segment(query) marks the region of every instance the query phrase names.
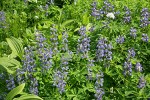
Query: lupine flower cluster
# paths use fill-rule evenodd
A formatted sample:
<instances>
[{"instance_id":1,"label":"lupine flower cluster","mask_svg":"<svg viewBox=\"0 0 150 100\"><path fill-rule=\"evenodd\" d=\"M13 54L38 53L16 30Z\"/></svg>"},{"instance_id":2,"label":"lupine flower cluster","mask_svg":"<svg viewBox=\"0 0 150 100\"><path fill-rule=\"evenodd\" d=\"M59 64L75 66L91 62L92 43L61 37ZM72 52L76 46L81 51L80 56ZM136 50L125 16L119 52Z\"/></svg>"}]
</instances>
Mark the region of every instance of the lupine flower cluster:
<instances>
[{"instance_id":1,"label":"lupine flower cluster","mask_svg":"<svg viewBox=\"0 0 150 100\"><path fill-rule=\"evenodd\" d=\"M38 95L38 81L36 79L36 77L35 79L32 75L30 79L31 80L30 83L30 90L29 88L30 93L37 95Z\"/></svg>"},{"instance_id":2,"label":"lupine flower cluster","mask_svg":"<svg viewBox=\"0 0 150 100\"><path fill-rule=\"evenodd\" d=\"M126 77L126 75L130 75L131 77L132 73L132 63L130 61L124 62L123 70L124 68L123 73Z\"/></svg>"},{"instance_id":3,"label":"lupine flower cluster","mask_svg":"<svg viewBox=\"0 0 150 100\"><path fill-rule=\"evenodd\" d=\"M69 50L68 45L68 34L65 32L63 32L62 35L62 46L63 44L62 51L64 51L65 52Z\"/></svg>"},{"instance_id":4,"label":"lupine flower cluster","mask_svg":"<svg viewBox=\"0 0 150 100\"><path fill-rule=\"evenodd\" d=\"M141 64L138 62L137 61L135 68L136 71L138 72L142 72L143 69Z\"/></svg>"},{"instance_id":5,"label":"lupine flower cluster","mask_svg":"<svg viewBox=\"0 0 150 100\"><path fill-rule=\"evenodd\" d=\"M77 54L81 54L80 53L82 54L82 58L88 58L88 52L90 49L90 38L86 36L86 32L85 34L86 30L87 29L83 26L82 26L79 31L80 37L78 40L77 50Z\"/></svg>"},{"instance_id":6,"label":"lupine flower cluster","mask_svg":"<svg viewBox=\"0 0 150 100\"><path fill-rule=\"evenodd\" d=\"M137 87L141 89L142 88L144 88L146 84L146 79L145 81L144 76L141 76L139 80L139 83Z\"/></svg>"},{"instance_id":7,"label":"lupine flower cluster","mask_svg":"<svg viewBox=\"0 0 150 100\"><path fill-rule=\"evenodd\" d=\"M109 0L104 0L104 6L102 7L103 11L106 11L104 13L106 14L110 12L114 12L114 6L109 2L107 1Z\"/></svg>"},{"instance_id":8,"label":"lupine flower cluster","mask_svg":"<svg viewBox=\"0 0 150 100\"><path fill-rule=\"evenodd\" d=\"M17 72L16 79L18 84L21 84L25 82L25 71L20 68L21 69L17 69L16 72Z\"/></svg>"},{"instance_id":9,"label":"lupine flower cluster","mask_svg":"<svg viewBox=\"0 0 150 100\"><path fill-rule=\"evenodd\" d=\"M111 12L114 12L114 7L115 6L111 5L111 3L106 0L104 1L104 5L101 9L97 10L96 6L97 8L97 2L94 1L91 5L92 7L92 11L91 15L97 18L98 19L103 18L101 17L105 17L103 16Z\"/></svg>"},{"instance_id":10,"label":"lupine flower cluster","mask_svg":"<svg viewBox=\"0 0 150 100\"><path fill-rule=\"evenodd\" d=\"M28 0L24 0L24 3L27 4Z\"/></svg>"},{"instance_id":11,"label":"lupine flower cluster","mask_svg":"<svg viewBox=\"0 0 150 100\"><path fill-rule=\"evenodd\" d=\"M124 17L124 22L127 23L131 22L131 13L129 9L128 7L127 9L126 5L124 8L125 12L124 16L123 19Z\"/></svg>"},{"instance_id":12,"label":"lupine flower cluster","mask_svg":"<svg viewBox=\"0 0 150 100\"><path fill-rule=\"evenodd\" d=\"M109 2L107 1L109 0L104 0L104 6L102 8L102 12L103 10L104 14L108 14L111 13L115 15L119 15L120 13L120 11L115 11L115 6L113 5ZM114 18L113 17L113 19L114 19Z\"/></svg>"},{"instance_id":13,"label":"lupine flower cluster","mask_svg":"<svg viewBox=\"0 0 150 100\"><path fill-rule=\"evenodd\" d=\"M128 50L128 55L127 60L129 60L129 58L134 57L135 57L136 54L133 48L132 48Z\"/></svg>"},{"instance_id":14,"label":"lupine flower cluster","mask_svg":"<svg viewBox=\"0 0 150 100\"><path fill-rule=\"evenodd\" d=\"M22 61L23 63L23 70L28 73L28 77L29 76L34 72L35 72L35 69L34 69L36 66L34 57L33 48L34 47L27 47L29 48L25 47L25 51L24 60Z\"/></svg>"},{"instance_id":15,"label":"lupine flower cluster","mask_svg":"<svg viewBox=\"0 0 150 100\"><path fill-rule=\"evenodd\" d=\"M92 7L92 11L91 15L99 19L100 15L99 9L98 11L96 7L97 7L97 2L93 2L91 5Z\"/></svg>"},{"instance_id":16,"label":"lupine flower cluster","mask_svg":"<svg viewBox=\"0 0 150 100\"><path fill-rule=\"evenodd\" d=\"M47 0L47 2L49 5L54 4L54 0Z\"/></svg>"},{"instance_id":17,"label":"lupine flower cluster","mask_svg":"<svg viewBox=\"0 0 150 100\"><path fill-rule=\"evenodd\" d=\"M124 36L120 36L120 34L116 40L117 43L120 44L124 43L125 39Z\"/></svg>"},{"instance_id":18,"label":"lupine flower cluster","mask_svg":"<svg viewBox=\"0 0 150 100\"><path fill-rule=\"evenodd\" d=\"M48 4L44 4L46 5L42 8L46 11L45 16L48 16L48 12L47 12L49 5Z\"/></svg>"},{"instance_id":19,"label":"lupine flower cluster","mask_svg":"<svg viewBox=\"0 0 150 100\"><path fill-rule=\"evenodd\" d=\"M8 90L11 90L16 87L15 84L14 76L10 75L9 74L9 78L10 79L6 80L6 84L8 85L6 85Z\"/></svg>"},{"instance_id":20,"label":"lupine flower cluster","mask_svg":"<svg viewBox=\"0 0 150 100\"><path fill-rule=\"evenodd\" d=\"M42 66L42 71L47 70L49 70L51 68L52 64L52 55L53 53L51 48L48 48L48 47L45 41L46 39L43 35L38 33L37 35L36 33L36 37L38 48L37 46L38 49L39 57L41 64L40 66Z\"/></svg>"},{"instance_id":21,"label":"lupine flower cluster","mask_svg":"<svg viewBox=\"0 0 150 100\"><path fill-rule=\"evenodd\" d=\"M5 27L4 24L6 19L5 16L5 12L4 11L0 11L0 28L4 28Z\"/></svg>"},{"instance_id":22,"label":"lupine flower cluster","mask_svg":"<svg viewBox=\"0 0 150 100\"><path fill-rule=\"evenodd\" d=\"M149 41L149 38L147 34L142 34L142 41L147 42Z\"/></svg>"},{"instance_id":23,"label":"lupine flower cluster","mask_svg":"<svg viewBox=\"0 0 150 100\"><path fill-rule=\"evenodd\" d=\"M92 80L93 79L92 76L92 67L94 66L94 62L96 61L90 59L89 58L87 67L88 73L87 79Z\"/></svg>"},{"instance_id":24,"label":"lupine flower cluster","mask_svg":"<svg viewBox=\"0 0 150 100\"><path fill-rule=\"evenodd\" d=\"M149 16L148 8L143 8L141 12L141 21L140 19L141 25L139 26L143 28L146 27L150 24L149 20L150 14Z\"/></svg>"},{"instance_id":25,"label":"lupine flower cluster","mask_svg":"<svg viewBox=\"0 0 150 100\"><path fill-rule=\"evenodd\" d=\"M4 92L0 94L0 100L5 100L5 98L7 94L8 93Z\"/></svg>"},{"instance_id":26,"label":"lupine flower cluster","mask_svg":"<svg viewBox=\"0 0 150 100\"><path fill-rule=\"evenodd\" d=\"M130 32L130 36L134 38L134 40L137 36L136 32L138 31L134 28L132 27L131 26Z\"/></svg>"},{"instance_id":27,"label":"lupine flower cluster","mask_svg":"<svg viewBox=\"0 0 150 100\"><path fill-rule=\"evenodd\" d=\"M54 55L59 52L58 49L58 34L56 33L57 31L55 27L55 25L54 25L50 28L50 32L51 38L50 38L52 45L51 43L52 46L50 47L54 47L52 49Z\"/></svg>"},{"instance_id":28,"label":"lupine flower cluster","mask_svg":"<svg viewBox=\"0 0 150 100\"><path fill-rule=\"evenodd\" d=\"M0 74L0 79L2 79L2 81L5 77L5 75L2 71Z\"/></svg>"},{"instance_id":29,"label":"lupine flower cluster","mask_svg":"<svg viewBox=\"0 0 150 100\"><path fill-rule=\"evenodd\" d=\"M109 61L110 60L112 59L112 53L111 48L112 50L112 45L110 44L108 44L107 39L103 38L102 38L99 40L98 41L97 47L96 54L97 61L103 61L104 59Z\"/></svg>"},{"instance_id":30,"label":"lupine flower cluster","mask_svg":"<svg viewBox=\"0 0 150 100\"><path fill-rule=\"evenodd\" d=\"M130 61L131 58L135 57L136 54L133 48L132 48L128 50L128 55L126 60L128 60L124 62L123 70L124 68L123 73L126 77L126 75L130 75L131 77L132 73L132 63Z\"/></svg>"},{"instance_id":31,"label":"lupine flower cluster","mask_svg":"<svg viewBox=\"0 0 150 100\"><path fill-rule=\"evenodd\" d=\"M61 63L60 68L61 66L60 70L58 69L54 72L53 79L54 83L52 84L57 87L59 91L60 95L61 94L64 92L65 92L66 81L68 78L68 72L69 68L68 65L68 61L69 59L63 56L62 55Z\"/></svg>"},{"instance_id":32,"label":"lupine flower cluster","mask_svg":"<svg viewBox=\"0 0 150 100\"><path fill-rule=\"evenodd\" d=\"M36 69L36 65L34 57L33 48L34 47L27 47L29 48L25 48L25 53L23 63L23 68L24 72L28 73L27 74L27 77L26 78L30 80L31 83L30 84L31 88L30 86L29 92L31 93L35 93L35 95L38 95L38 92L37 85L35 86L32 85L37 84L39 83L37 82L36 84L35 80L37 79L34 79L33 74L36 70L35 67Z\"/></svg>"},{"instance_id":33,"label":"lupine flower cluster","mask_svg":"<svg viewBox=\"0 0 150 100\"><path fill-rule=\"evenodd\" d=\"M48 10L49 6L54 4L54 0L47 0L47 1L45 5L44 7L43 5L43 9L46 11L45 16L48 16Z\"/></svg>"},{"instance_id":34,"label":"lupine flower cluster","mask_svg":"<svg viewBox=\"0 0 150 100\"><path fill-rule=\"evenodd\" d=\"M56 71L55 72L53 78L54 76L54 80L52 81L54 81L53 85L57 87L59 91L60 95L61 94L64 92L65 92L66 81L63 79L65 78L62 72L58 70Z\"/></svg>"},{"instance_id":35,"label":"lupine flower cluster","mask_svg":"<svg viewBox=\"0 0 150 100\"><path fill-rule=\"evenodd\" d=\"M95 89L96 91L95 96L97 99L98 100L102 100L102 97L105 93L103 87L104 80L103 77L104 77L103 72L100 71L100 73L97 73L96 76Z\"/></svg>"}]
</instances>

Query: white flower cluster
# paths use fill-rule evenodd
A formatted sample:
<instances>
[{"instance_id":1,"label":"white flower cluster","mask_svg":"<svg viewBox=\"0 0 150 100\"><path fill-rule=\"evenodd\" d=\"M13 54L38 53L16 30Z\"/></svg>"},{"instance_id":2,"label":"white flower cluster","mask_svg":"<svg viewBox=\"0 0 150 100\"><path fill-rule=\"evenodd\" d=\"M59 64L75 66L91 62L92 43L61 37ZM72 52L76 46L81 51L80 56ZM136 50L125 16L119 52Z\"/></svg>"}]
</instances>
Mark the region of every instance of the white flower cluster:
<instances>
[{"instance_id":1,"label":"white flower cluster","mask_svg":"<svg viewBox=\"0 0 150 100\"><path fill-rule=\"evenodd\" d=\"M114 19L115 17L113 13L109 13L106 15L109 19L110 18Z\"/></svg>"}]
</instances>

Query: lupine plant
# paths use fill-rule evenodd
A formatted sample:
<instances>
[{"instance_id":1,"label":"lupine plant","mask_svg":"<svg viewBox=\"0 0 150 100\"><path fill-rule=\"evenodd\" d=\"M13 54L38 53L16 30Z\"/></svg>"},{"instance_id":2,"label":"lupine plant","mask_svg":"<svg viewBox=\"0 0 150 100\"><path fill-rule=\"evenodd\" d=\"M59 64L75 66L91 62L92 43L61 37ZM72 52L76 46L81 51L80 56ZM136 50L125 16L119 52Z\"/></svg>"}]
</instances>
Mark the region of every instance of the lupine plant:
<instances>
[{"instance_id":1,"label":"lupine plant","mask_svg":"<svg viewBox=\"0 0 150 100\"><path fill-rule=\"evenodd\" d=\"M113 0L115 1L107 0L43 0L3 0L0 3L0 59L0 100L30 100L34 99L39 100L111 100L150 100L150 63L149 59L150 51L150 6L148 0Z\"/></svg>"}]
</instances>

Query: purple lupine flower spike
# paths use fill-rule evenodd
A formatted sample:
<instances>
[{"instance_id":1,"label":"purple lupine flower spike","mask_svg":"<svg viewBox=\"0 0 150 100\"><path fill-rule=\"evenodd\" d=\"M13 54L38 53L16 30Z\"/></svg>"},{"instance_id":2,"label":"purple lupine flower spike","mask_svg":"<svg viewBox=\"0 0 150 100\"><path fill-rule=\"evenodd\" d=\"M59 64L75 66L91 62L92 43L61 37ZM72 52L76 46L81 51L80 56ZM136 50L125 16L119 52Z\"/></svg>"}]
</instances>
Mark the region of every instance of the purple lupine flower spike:
<instances>
[{"instance_id":1,"label":"purple lupine flower spike","mask_svg":"<svg viewBox=\"0 0 150 100\"><path fill-rule=\"evenodd\" d=\"M144 28L145 27L146 27L150 24L149 19L150 15L148 9L149 8L143 8L141 12L141 16L140 23L141 21L140 27Z\"/></svg>"},{"instance_id":2,"label":"purple lupine flower spike","mask_svg":"<svg viewBox=\"0 0 150 100\"><path fill-rule=\"evenodd\" d=\"M111 48L112 50L112 45L107 43L108 42L107 39L103 38L99 40L98 41L96 53L97 61L103 61L105 59L109 61L112 59L112 53Z\"/></svg>"},{"instance_id":3,"label":"purple lupine flower spike","mask_svg":"<svg viewBox=\"0 0 150 100\"><path fill-rule=\"evenodd\" d=\"M102 97L105 93L103 87L104 80L103 77L104 77L103 72L100 71L100 73L96 74L95 90L96 90L95 96L97 100L102 100Z\"/></svg>"},{"instance_id":4,"label":"purple lupine flower spike","mask_svg":"<svg viewBox=\"0 0 150 100\"><path fill-rule=\"evenodd\" d=\"M125 11L124 18L124 22L127 23L131 22L131 14L130 16L131 13L129 9L129 7L128 9L125 5L124 9Z\"/></svg>"},{"instance_id":5,"label":"purple lupine flower spike","mask_svg":"<svg viewBox=\"0 0 150 100\"><path fill-rule=\"evenodd\" d=\"M86 36L88 35L85 34L86 30L86 28L82 26L79 31L80 37L78 41L77 50L77 54L82 54L82 58L88 58L88 52L90 49L90 38Z\"/></svg>"},{"instance_id":6,"label":"purple lupine flower spike","mask_svg":"<svg viewBox=\"0 0 150 100\"><path fill-rule=\"evenodd\" d=\"M142 34L142 41L147 42L149 41L149 38L147 34Z\"/></svg>"},{"instance_id":7,"label":"purple lupine flower spike","mask_svg":"<svg viewBox=\"0 0 150 100\"><path fill-rule=\"evenodd\" d=\"M135 68L136 71L138 72L142 72L143 69L141 64L138 62L137 61Z\"/></svg>"},{"instance_id":8,"label":"purple lupine flower spike","mask_svg":"<svg viewBox=\"0 0 150 100\"><path fill-rule=\"evenodd\" d=\"M116 42L120 44L124 43L125 39L124 40L124 36L120 36L120 34L116 40Z\"/></svg>"},{"instance_id":9,"label":"purple lupine flower spike","mask_svg":"<svg viewBox=\"0 0 150 100\"><path fill-rule=\"evenodd\" d=\"M140 89L145 87L146 85L146 79L145 81L144 76L141 76L139 80L138 86L136 87L140 88Z\"/></svg>"},{"instance_id":10,"label":"purple lupine flower spike","mask_svg":"<svg viewBox=\"0 0 150 100\"><path fill-rule=\"evenodd\" d=\"M126 75L130 75L131 77L132 73L132 63L128 61L129 62L124 62L123 70L124 68L123 73L126 77Z\"/></svg>"},{"instance_id":11,"label":"purple lupine flower spike","mask_svg":"<svg viewBox=\"0 0 150 100\"><path fill-rule=\"evenodd\" d=\"M16 87L15 84L14 77L11 75L9 75L9 79L7 80L6 81L6 85L8 90L11 90Z\"/></svg>"},{"instance_id":12,"label":"purple lupine flower spike","mask_svg":"<svg viewBox=\"0 0 150 100\"><path fill-rule=\"evenodd\" d=\"M132 27L131 26L130 32L130 36L134 38L134 40L137 36L136 32L138 31L134 28Z\"/></svg>"}]
</instances>

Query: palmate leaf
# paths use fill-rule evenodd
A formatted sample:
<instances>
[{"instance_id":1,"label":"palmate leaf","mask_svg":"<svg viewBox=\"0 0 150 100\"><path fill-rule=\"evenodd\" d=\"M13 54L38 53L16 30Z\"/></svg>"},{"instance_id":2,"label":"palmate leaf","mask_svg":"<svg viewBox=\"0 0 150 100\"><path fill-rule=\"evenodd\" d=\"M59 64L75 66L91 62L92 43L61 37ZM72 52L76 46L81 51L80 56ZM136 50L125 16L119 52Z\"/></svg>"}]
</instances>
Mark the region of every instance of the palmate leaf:
<instances>
[{"instance_id":1,"label":"palmate leaf","mask_svg":"<svg viewBox=\"0 0 150 100\"><path fill-rule=\"evenodd\" d=\"M21 41L20 40L13 37L9 38L6 38L7 41L13 53L16 55L21 59L22 59L23 54L24 50L23 52L23 46Z\"/></svg>"},{"instance_id":2,"label":"palmate leaf","mask_svg":"<svg viewBox=\"0 0 150 100\"><path fill-rule=\"evenodd\" d=\"M1 67L0 65L0 70L6 70L8 73L13 74L15 70L21 66L20 62L12 58L6 57L1 57L0 59L0 63Z\"/></svg>"},{"instance_id":3,"label":"palmate leaf","mask_svg":"<svg viewBox=\"0 0 150 100\"><path fill-rule=\"evenodd\" d=\"M15 88L9 92L6 98L6 100L13 100L14 97L22 92L25 86L25 83L24 83L20 85Z\"/></svg>"}]
</instances>

